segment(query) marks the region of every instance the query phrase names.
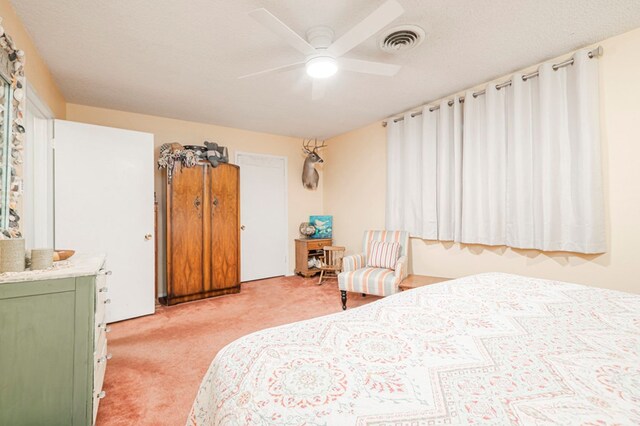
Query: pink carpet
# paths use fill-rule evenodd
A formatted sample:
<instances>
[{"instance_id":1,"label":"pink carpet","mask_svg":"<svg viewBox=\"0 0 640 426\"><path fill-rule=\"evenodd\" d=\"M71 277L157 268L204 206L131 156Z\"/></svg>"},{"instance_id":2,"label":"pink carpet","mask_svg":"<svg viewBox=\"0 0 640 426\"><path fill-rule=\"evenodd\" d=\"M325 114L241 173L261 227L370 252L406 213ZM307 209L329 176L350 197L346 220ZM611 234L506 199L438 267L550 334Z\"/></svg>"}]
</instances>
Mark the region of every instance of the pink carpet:
<instances>
[{"instance_id":1,"label":"pink carpet","mask_svg":"<svg viewBox=\"0 0 640 426\"><path fill-rule=\"evenodd\" d=\"M97 426L118 425L184 425L203 376L217 352L224 346L242 336L258 330L341 311L340 295L335 279L327 281L321 286L316 285L317 280L298 277L281 277L242 284L241 293L168 307L159 307L155 315L125 321L111 325L108 344L113 357L108 364L103 388L108 395L101 401L97 421ZM348 307L356 307L378 299L373 296L362 297L356 294L349 294Z\"/></svg>"}]
</instances>

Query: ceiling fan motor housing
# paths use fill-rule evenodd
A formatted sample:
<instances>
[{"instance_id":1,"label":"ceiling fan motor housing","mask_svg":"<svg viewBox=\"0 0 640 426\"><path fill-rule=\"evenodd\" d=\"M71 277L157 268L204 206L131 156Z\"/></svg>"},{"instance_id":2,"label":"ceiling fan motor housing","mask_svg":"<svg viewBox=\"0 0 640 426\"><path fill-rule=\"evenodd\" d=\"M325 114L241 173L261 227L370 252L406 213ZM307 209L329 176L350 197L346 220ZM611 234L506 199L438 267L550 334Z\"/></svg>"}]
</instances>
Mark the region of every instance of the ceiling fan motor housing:
<instances>
[{"instance_id":1,"label":"ceiling fan motor housing","mask_svg":"<svg viewBox=\"0 0 640 426\"><path fill-rule=\"evenodd\" d=\"M306 32L307 40L310 45L317 49L326 49L332 44L334 37L334 33L332 29L326 26L315 26Z\"/></svg>"}]
</instances>

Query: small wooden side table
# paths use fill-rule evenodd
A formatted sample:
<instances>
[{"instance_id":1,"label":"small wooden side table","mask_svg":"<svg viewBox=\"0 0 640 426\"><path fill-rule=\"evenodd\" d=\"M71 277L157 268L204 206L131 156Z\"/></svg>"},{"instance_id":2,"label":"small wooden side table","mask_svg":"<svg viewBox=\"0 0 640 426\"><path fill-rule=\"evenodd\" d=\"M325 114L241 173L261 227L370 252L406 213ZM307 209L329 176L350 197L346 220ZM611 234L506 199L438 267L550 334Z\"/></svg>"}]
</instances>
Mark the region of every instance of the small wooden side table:
<instances>
[{"instance_id":1,"label":"small wooden side table","mask_svg":"<svg viewBox=\"0 0 640 426\"><path fill-rule=\"evenodd\" d=\"M407 290L415 288L433 284L445 281L451 280L450 278L436 277L420 275L415 275L411 274L404 280L400 283L399 287L401 291Z\"/></svg>"},{"instance_id":2,"label":"small wooden side table","mask_svg":"<svg viewBox=\"0 0 640 426\"><path fill-rule=\"evenodd\" d=\"M320 269L315 267L309 268L308 264L309 258L320 257L324 256L323 247L332 245L332 239L304 239L300 238L295 240L296 255L295 264L295 273L308 278L320 273Z\"/></svg>"}]
</instances>

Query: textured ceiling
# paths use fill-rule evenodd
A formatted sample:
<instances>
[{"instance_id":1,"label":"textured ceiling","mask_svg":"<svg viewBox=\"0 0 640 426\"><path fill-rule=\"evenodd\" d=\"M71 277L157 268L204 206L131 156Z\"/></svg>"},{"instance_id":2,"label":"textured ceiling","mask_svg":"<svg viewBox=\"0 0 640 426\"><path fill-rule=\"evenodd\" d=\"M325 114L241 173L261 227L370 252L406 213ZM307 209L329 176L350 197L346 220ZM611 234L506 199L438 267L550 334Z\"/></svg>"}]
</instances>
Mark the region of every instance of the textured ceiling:
<instances>
[{"instance_id":1,"label":"textured ceiling","mask_svg":"<svg viewBox=\"0 0 640 426\"><path fill-rule=\"evenodd\" d=\"M422 0L398 0L407 11L392 24L417 24L426 30L427 40L414 50L393 54L379 51L375 36L345 56L401 64L402 70L392 78L342 72L330 79L324 100L311 101L311 80L300 70L241 80L237 76L304 59L301 55L248 16L248 12L263 6L303 36L309 28L319 24L331 26L338 37L380 5L384 0L188 0L11 0L69 102L300 137L329 137L367 124L390 115L640 26L640 2L636 0Z\"/></svg>"}]
</instances>

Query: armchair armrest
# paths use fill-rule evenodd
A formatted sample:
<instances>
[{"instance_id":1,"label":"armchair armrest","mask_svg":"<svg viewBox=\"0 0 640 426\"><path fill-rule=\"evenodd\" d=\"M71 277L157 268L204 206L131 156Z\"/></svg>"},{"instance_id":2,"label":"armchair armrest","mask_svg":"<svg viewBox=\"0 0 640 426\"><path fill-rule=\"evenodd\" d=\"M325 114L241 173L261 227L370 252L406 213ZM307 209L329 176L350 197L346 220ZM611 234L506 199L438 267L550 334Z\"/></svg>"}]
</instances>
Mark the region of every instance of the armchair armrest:
<instances>
[{"instance_id":1,"label":"armchair armrest","mask_svg":"<svg viewBox=\"0 0 640 426\"><path fill-rule=\"evenodd\" d=\"M395 269L395 276L399 283L400 282L405 279L408 275L408 260L407 256L401 256L397 261Z\"/></svg>"},{"instance_id":2,"label":"armchair armrest","mask_svg":"<svg viewBox=\"0 0 640 426\"><path fill-rule=\"evenodd\" d=\"M363 268L365 265L365 259L364 254L359 254L355 255L346 256L343 258L342 265L343 266L342 271L345 272L352 271Z\"/></svg>"}]
</instances>

